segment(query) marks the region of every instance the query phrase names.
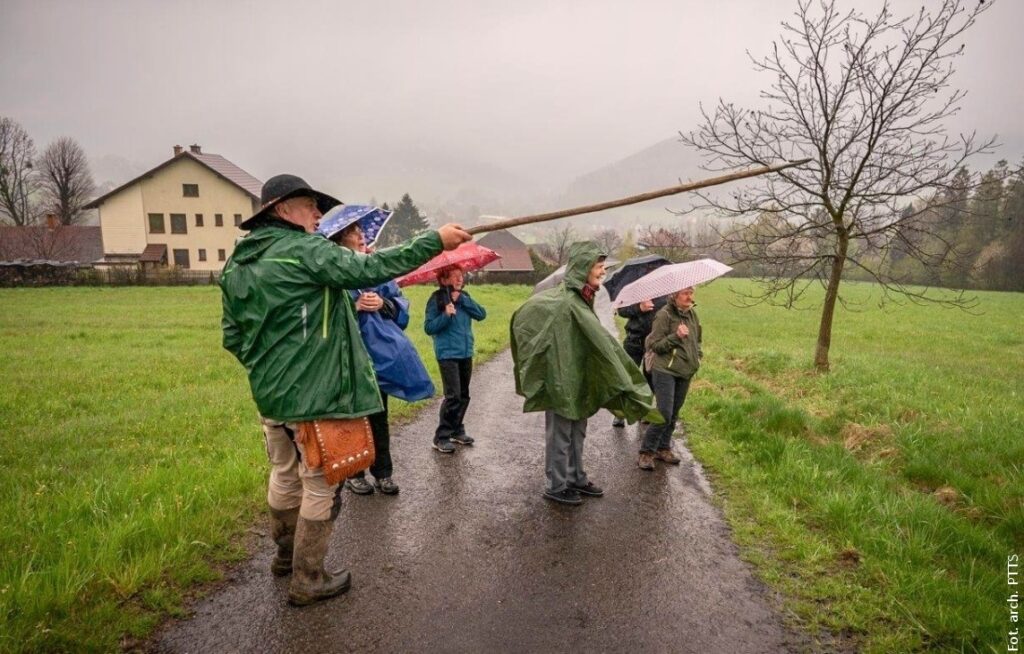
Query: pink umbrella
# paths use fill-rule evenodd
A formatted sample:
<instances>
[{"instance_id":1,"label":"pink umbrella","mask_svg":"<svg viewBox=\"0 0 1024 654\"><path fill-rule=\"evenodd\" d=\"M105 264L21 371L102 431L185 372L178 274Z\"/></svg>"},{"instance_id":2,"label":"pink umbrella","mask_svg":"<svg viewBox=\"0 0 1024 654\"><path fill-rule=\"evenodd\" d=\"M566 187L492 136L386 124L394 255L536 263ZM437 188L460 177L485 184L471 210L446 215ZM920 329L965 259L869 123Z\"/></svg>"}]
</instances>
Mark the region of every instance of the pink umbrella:
<instances>
[{"instance_id":1,"label":"pink umbrella","mask_svg":"<svg viewBox=\"0 0 1024 654\"><path fill-rule=\"evenodd\" d=\"M471 241L462 244L454 250L443 252L420 267L397 280L399 286L427 283L435 281L437 271L454 266L458 267L465 271L471 271L478 270L501 257L496 252L475 242Z\"/></svg>"},{"instance_id":2,"label":"pink umbrella","mask_svg":"<svg viewBox=\"0 0 1024 654\"><path fill-rule=\"evenodd\" d=\"M616 308L633 305L643 301L665 296L686 288L710 281L732 270L729 266L712 259L701 259L694 261L663 266L623 287L612 306Z\"/></svg>"}]
</instances>

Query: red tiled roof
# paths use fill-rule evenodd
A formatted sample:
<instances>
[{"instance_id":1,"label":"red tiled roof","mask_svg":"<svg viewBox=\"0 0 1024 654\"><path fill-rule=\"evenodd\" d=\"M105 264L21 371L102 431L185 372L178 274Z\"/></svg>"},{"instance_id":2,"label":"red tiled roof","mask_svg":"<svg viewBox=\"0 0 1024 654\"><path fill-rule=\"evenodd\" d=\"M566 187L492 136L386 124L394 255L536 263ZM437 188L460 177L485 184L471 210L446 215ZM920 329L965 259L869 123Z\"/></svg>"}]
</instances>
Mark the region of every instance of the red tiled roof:
<instances>
[{"instance_id":1,"label":"red tiled roof","mask_svg":"<svg viewBox=\"0 0 1024 654\"><path fill-rule=\"evenodd\" d=\"M483 270L487 272L532 272L534 268L528 248L523 242L506 230L497 230L486 234L479 239L478 243L497 252L501 258L487 265Z\"/></svg>"},{"instance_id":2,"label":"red tiled roof","mask_svg":"<svg viewBox=\"0 0 1024 654\"><path fill-rule=\"evenodd\" d=\"M0 226L0 260L7 261L27 259L38 259L51 261L91 263L103 258L103 247L100 226L87 226L71 225L57 227L53 229L45 226Z\"/></svg>"},{"instance_id":3,"label":"red tiled roof","mask_svg":"<svg viewBox=\"0 0 1024 654\"><path fill-rule=\"evenodd\" d=\"M259 200L263 183L222 156L217 154L197 153L187 151L182 153L195 159L204 164L219 175L247 192L255 199Z\"/></svg>"},{"instance_id":4,"label":"red tiled roof","mask_svg":"<svg viewBox=\"0 0 1024 654\"><path fill-rule=\"evenodd\" d=\"M262 182L220 155L205 153L196 153L189 150L185 150L135 178L97 198L83 208L89 209L97 208L110 197L130 186L181 159L187 157L191 158L209 169L220 177L244 191L257 201L260 199Z\"/></svg>"}]
</instances>

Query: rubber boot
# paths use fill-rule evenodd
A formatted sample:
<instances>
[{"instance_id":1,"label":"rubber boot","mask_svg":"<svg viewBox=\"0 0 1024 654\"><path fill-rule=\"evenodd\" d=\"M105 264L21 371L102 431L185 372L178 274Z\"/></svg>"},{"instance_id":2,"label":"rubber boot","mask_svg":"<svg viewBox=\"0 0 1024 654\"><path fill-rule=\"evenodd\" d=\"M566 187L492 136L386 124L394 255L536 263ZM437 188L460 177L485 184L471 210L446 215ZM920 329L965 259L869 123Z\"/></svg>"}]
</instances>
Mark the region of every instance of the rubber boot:
<instances>
[{"instance_id":1,"label":"rubber boot","mask_svg":"<svg viewBox=\"0 0 1024 654\"><path fill-rule=\"evenodd\" d=\"M293 560L293 574L289 590L289 603L296 606L304 606L339 595L349 590L351 583L351 576L347 569L329 573L324 570L324 562L331 532L333 528L333 520L314 521L299 517L296 530Z\"/></svg>"},{"instance_id":2,"label":"rubber boot","mask_svg":"<svg viewBox=\"0 0 1024 654\"><path fill-rule=\"evenodd\" d=\"M292 572L293 549L296 526L299 515L299 507L291 509L281 510L270 508L271 537L277 546L277 552L271 564L270 570L274 576L286 576Z\"/></svg>"}]
</instances>

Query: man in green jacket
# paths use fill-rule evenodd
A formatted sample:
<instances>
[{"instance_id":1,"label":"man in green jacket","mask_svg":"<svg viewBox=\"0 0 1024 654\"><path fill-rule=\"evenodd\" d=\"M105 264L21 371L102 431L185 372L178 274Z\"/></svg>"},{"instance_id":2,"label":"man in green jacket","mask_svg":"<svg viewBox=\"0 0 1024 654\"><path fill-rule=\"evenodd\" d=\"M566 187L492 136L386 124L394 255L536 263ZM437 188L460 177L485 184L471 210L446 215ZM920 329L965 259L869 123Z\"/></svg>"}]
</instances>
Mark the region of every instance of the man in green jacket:
<instances>
[{"instance_id":1,"label":"man in green jacket","mask_svg":"<svg viewBox=\"0 0 1024 654\"><path fill-rule=\"evenodd\" d=\"M293 573L288 601L301 606L345 592L351 584L348 571L329 573L322 567L329 537L340 507L340 484L327 485L322 470L306 468L302 443L296 440L296 422L327 418L357 418L383 410L371 360L365 349L347 290L375 286L411 271L445 249L453 249L472 237L455 224L419 235L398 246L367 255L339 247L313 232L322 213L341 202L310 187L303 179L292 175L278 175L267 181L262 190L262 209L240 225L250 233L238 242L220 277L223 301L223 345L244 365L262 422L271 469L268 492L272 535L279 549L270 569L277 576Z\"/></svg>"},{"instance_id":2,"label":"man in green jacket","mask_svg":"<svg viewBox=\"0 0 1024 654\"><path fill-rule=\"evenodd\" d=\"M582 502L580 495L601 496L604 492L588 478L583 468L582 456L588 418L602 407L633 422L641 418L659 422L653 396L642 373L615 338L602 326L592 307L604 275L605 255L593 241L571 244L564 282L557 287L533 296L513 314L511 326L511 342L517 393L525 398L524 411L546 411L546 486L543 497L559 503L577 505Z\"/></svg>"}]
</instances>

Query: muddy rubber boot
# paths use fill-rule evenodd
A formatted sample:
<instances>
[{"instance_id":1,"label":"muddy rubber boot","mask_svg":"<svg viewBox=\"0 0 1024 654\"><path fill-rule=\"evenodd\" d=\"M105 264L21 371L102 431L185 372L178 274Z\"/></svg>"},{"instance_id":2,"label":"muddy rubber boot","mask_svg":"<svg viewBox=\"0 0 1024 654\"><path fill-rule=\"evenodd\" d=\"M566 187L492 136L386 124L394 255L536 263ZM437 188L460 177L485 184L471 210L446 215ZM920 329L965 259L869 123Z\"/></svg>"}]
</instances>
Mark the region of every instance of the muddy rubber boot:
<instances>
[{"instance_id":1,"label":"muddy rubber boot","mask_svg":"<svg viewBox=\"0 0 1024 654\"><path fill-rule=\"evenodd\" d=\"M299 515L299 508L283 510L270 509L271 536L278 548L270 568L274 576L286 576L292 572L292 566L293 550L296 526Z\"/></svg>"},{"instance_id":2,"label":"muddy rubber boot","mask_svg":"<svg viewBox=\"0 0 1024 654\"><path fill-rule=\"evenodd\" d=\"M339 595L349 590L351 583L351 576L347 569L329 573L324 570L324 561L334 520L313 521L300 517L297 524L293 560L293 574L289 589L289 603L296 606L304 606Z\"/></svg>"}]
</instances>

